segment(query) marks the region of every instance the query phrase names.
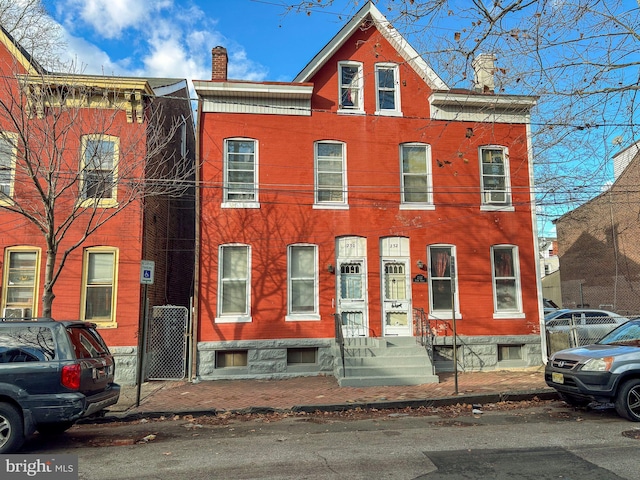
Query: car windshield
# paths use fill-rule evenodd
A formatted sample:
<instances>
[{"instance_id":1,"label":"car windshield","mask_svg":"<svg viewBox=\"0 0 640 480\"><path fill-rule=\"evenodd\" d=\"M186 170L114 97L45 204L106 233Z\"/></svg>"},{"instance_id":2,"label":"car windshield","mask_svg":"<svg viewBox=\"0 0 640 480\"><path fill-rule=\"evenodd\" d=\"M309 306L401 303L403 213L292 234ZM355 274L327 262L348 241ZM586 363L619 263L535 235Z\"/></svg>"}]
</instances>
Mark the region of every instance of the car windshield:
<instances>
[{"instance_id":1,"label":"car windshield","mask_svg":"<svg viewBox=\"0 0 640 480\"><path fill-rule=\"evenodd\" d=\"M612 331L599 341L598 344L611 345L627 345L640 346L640 320L634 320L625 323Z\"/></svg>"}]
</instances>

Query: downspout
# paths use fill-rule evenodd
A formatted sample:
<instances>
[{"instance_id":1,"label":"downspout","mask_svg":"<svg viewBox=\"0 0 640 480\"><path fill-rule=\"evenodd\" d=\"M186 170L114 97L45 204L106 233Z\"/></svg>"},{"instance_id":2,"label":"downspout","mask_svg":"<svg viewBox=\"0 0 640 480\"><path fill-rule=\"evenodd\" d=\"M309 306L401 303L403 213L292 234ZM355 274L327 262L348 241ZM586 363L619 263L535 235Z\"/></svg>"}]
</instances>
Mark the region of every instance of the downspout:
<instances>
[{"instance_id":1,"label":"downspout","mask_svg":"<svg viewBox=\"0 0 640 480\"><path fill-rule=\"evenodd\" d=\"M194 280L193 303L191 311L192 315L191 330L191 354L190 377L191 381L197 381L198 372L197 369L198 350L197 346L198 342L199 307L199 302L200 240L200 213L201 209L200 200L200 179L201 173L200 166L200 132L202 117L202 99L198 99L198 103L195 130L195 183L194 187L195 199L195 234L194 257Z\"/></svg>"}]
</instances>

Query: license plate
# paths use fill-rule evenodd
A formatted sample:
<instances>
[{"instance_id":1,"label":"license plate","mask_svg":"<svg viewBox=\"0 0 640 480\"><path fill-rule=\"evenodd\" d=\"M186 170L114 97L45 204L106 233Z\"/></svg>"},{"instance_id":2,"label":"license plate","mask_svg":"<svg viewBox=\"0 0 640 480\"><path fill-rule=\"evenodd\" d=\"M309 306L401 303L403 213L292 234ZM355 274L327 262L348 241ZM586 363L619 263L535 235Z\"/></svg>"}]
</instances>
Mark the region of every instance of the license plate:
<instances>
[{"instance_id":1,"label":"license plate","mask_svg":"<svg viewBox=\"0 0 640 480\"><path fill-rule=\"evenodd\" d=\"M552 382L562 384L564 383L564 376L562 373L558 373L552 372Z\"/></svg>"}]
</instances>

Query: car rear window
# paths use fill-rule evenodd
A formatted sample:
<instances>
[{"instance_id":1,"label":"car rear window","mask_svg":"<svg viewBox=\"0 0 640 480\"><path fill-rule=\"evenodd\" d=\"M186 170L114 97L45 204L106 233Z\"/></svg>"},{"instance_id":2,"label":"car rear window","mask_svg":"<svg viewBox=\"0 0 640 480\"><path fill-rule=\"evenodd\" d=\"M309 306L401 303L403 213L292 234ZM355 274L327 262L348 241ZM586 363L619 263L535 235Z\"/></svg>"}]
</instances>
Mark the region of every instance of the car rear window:
<instances>
[{"instance_id":1,"label":"car rear window","mask_svg":"<svg viewBox=\"0 0 640 480\"><path fill-rule=\"evenodd\" d=\"M50 361L55 359L55 345L51 329L40 326L13 326L0 329L0 363L9 363L39 361Z\"/></svg>"},{"instance_id":2,"label":"car rear window","mask_svg":"<svg viewBox=\"0 0 640 480\"><path fill-rule=\"evenodd\" d=\"M108 354L109 352L104 342L98 334L93 330L88 328L71 326L67 329L76 353L77 358L96 358Z\"/></svg>"}]
</instances>

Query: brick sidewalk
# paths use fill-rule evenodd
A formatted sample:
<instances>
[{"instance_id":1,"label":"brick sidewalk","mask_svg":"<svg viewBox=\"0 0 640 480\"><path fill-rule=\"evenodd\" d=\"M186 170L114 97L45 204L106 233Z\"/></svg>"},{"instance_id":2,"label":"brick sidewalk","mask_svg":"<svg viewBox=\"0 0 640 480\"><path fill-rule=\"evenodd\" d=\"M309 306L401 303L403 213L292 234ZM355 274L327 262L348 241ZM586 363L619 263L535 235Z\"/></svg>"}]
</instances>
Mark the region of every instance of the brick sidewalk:
<instances>
[{"instance_id":1,"label":"brick sidewalk","mask_svg":"<svg viewBox=\"0 0 640 480\"><path fill-rule=\"evenodd\" d=\"M389 404L398 406L437 401L441 403L471 403L502 399L553 395L554 390L544 383L543 367L521 371L503 371L458 373L458 395L454 395L455 381L453 373L439 374L440 383L411 386L371 387L340 387L333 376L298 377L287 379L259 380L228 380L202 381L197 383L168 381L162 382L147 382L141 387L140 406L136 407L137 389L135 385L123 387L120 403L108 410L115 415L164 413L194 413L228 411L245 411L249 409L265 409L284 410L331 406L335 408Z\"/></svg>"}]
</instances>

